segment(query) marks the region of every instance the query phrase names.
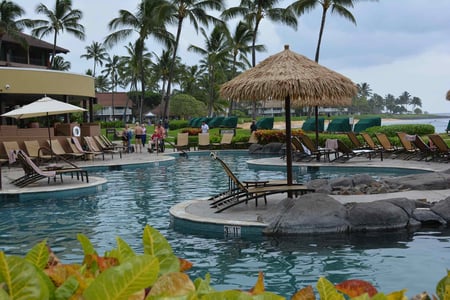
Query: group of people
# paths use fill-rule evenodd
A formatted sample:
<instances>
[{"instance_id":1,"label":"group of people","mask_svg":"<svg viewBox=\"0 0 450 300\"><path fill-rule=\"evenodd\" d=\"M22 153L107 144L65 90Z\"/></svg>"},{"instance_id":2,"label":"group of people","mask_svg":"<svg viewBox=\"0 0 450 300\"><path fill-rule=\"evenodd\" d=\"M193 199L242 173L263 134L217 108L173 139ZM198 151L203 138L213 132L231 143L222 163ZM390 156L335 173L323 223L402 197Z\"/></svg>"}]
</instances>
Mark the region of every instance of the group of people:
<instances>
[{"instance_id":1,"label":"group of people","mask_svg":"<svg viewBox=\"0 0 450 300\"><path fill-rule=\"evenodd\" d=\"M136 123L133 130L132 130L129 125L126 125L122 133L122 141L127 153L136 152L142 153L142 151L145 147L147 140L147 135L146 128L145 124ZM151 152L158 150L155 148L159 146L159 152L164 152L164 139L166 136L166 131L160 122L155 128L155 130L150 139L148 145L148 151ZM133 136L133 131L134 131L135 144L134 147L131 144Z\"/></svg>"}]
</instances>

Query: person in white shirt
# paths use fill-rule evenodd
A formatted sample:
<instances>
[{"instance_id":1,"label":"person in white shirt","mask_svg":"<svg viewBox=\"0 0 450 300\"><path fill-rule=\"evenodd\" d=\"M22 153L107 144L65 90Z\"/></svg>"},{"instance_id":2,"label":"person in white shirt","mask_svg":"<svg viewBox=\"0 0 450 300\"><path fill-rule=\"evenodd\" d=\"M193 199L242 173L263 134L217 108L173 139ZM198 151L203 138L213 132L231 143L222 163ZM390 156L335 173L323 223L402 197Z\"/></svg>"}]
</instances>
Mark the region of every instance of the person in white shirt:
<instances>
[{"instance_id":1,"label":"person in white shirt","mask_svg":"<svg viewBox=\"0 0 450 300\"><path fill-rule=\"evenodd\" d=\"M203 133L207 133L209 132L209 128L208 123L207 125L205 121L203 121L201 127L202 134Z\"/></svg>"}]
</instances>

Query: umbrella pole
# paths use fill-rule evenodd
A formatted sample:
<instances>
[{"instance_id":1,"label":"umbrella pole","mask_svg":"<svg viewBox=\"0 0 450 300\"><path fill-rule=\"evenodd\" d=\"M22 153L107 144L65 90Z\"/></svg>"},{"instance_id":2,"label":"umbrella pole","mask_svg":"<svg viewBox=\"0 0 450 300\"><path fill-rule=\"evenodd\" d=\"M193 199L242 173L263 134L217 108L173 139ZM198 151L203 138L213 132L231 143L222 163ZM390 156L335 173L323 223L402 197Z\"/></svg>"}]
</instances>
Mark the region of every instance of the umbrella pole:
<instances>
[{"instance_id":1,"label":"umbrella pole","mask_svg":"<svg viewBox=\"0 0 450 300\"><path fill-rule=\"evenodd\" d=\"M50 124L49 114L47 112L47 124L49 140L50 151L51 157L51 161L53 161L53 156L52 143L51 139Z\"/></svg>"},{"instance_id":2,"label":"umbrella pole","mask_svg":"<svg viewBox=\"0 0 450 300\"><path fill-rule=\"evenodd\" d=\"M286 161L287 181L287 185L291 186L293 182L292 169L292 146L291 139L292 141L291 120L291 116L290 109L291 111L290 102L290 96L288 95L285 99L285 112L286 134ZM293 194L290 190L288 193L288 198L292 198Z\"/></svg>"},{"instance_id":3,"label":"umbrella pole","mask_svg":"<svg viewBox=\"0 0 450 300\"><path fill-rule=\"evenodd\" d=\"M319 125L318 110L318 106L316 106L314 107L315 119L315 144L317 150L319 147ZM318 153L317 158L317 160L320 160L320 156Z\"/></svg>"}]
</instances>

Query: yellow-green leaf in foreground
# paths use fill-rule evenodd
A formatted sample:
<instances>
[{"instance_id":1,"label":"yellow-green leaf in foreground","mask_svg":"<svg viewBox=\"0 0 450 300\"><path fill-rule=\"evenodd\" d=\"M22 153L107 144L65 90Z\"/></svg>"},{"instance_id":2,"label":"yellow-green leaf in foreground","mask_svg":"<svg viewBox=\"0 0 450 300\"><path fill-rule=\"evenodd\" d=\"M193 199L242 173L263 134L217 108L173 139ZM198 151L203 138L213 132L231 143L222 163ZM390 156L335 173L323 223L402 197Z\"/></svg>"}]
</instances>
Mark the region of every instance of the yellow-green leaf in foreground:
<instances>
[{"instance_id":1,"label":"yellow-green leaf in foreground","mask_svg":"<svg viewBox=\"0 0 450 300\"><path fill-rule=\"evenodd\" d=\"M144 253L146 254L158 256L169 254L173 254L172 248L166 238L158 231L152 227L147 224L144 229L143 237L143 241Z\"/></svg>"},{"instance_id":2,"label":"yellow-green leaf in foreground","mask_svg":"<svg viewBox=\"0 0 450 300\"><path fill-rule=\"evenodd\" d=\"M325 278L323 277L322 277L318 279L317 285L317 289L319 293L320 297L321 300L343 300L345 299L343 295L338 292L333 284Z\"/></svg>"},{"instance_id":3,"label":"yellow-green leaf in foreground","mask_svg":"<svg viewBox=\"0 0 450 300\"><path fill-rule=\"evenodd\" d=\"M38 268L42 270L46 267L49 259L49 253L47 245L47 240L45 240L40 243L36 244L27 254L25 258L27 260L33 264Z\"/></svg>"},{"instance_id":4,"label":"yellow-green leaf in foreground","mask_svg":"<svg viewBox=\"0 0 450 300\"><path fill-rule=\"evenodd\" d=\"M88 237L83 234L77 234L77 238L81 245L85 256L94 254L98 254L97 253L94 247L88 238Z\"/></svg>"},{"instance_id":5,"label":"yellow-green leaf in foreground","mask_svg":"<svg viewBox=\"0 0 450 300\"><path fill-rule=\"evenodd\" d=\"M102 300L125 299L129 296L141 290L153 285L157 278L159 271L159 263L156 257L148 255L141 255L130 258L121 265L108 269L99 275L88 287L83 294L85 299L94 300Z\"/></svg>"},{"instance_id":6,"label":"yellow-green leaf in foreground","mask_svg":"<svg viewBox=\"0 0 450 300\"><path fill-rule=\"evenodd\" d=\"M49 291L47 286L38 272L39 270L31 263L21 257L13 256L5 256L3 252L0 252L0 274L8 288L10 299L18 300L39 299L49 299Z\"/></svg>"},{"instance_id":7,"label":"yellow-green leaf in foreground","mask_svg":"<svg viewBox=\"0 0 450 300\"><path fill-rule=\"evenodd\" d=\"M116 237L117 245L117 251L118 255L117 259L118 259L120 263L122 263L127 260L127 259L135 256L136 255L132 248L122 239L120 237Z\"/></svg>"}]
</instances>

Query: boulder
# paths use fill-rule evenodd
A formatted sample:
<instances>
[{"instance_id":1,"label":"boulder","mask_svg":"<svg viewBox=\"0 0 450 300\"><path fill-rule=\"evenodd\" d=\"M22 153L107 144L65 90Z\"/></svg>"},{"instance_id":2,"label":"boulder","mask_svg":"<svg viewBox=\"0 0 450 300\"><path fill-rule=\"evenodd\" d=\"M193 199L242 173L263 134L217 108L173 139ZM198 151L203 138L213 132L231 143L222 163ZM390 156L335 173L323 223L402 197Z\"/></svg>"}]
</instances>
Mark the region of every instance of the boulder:
<instances>
[{"instance_id":1,"label":"boulder","mask_svg":"<svg viewBox=\"0 0 450 300\"><path fill-rule=\"evenodd\" d=\"M409 222L410 216L403 208L386 200L379 200L377 201L362 203L352 203L347 205L348 209L348 221L350 225L350 231L362 231L385 230L389 230L402 228L406 228Z\"/></svg>"},{"instance_id":2,"label":"boulder","mask_svg":"<svg viewBox=\"0 0 450 300\"><path fill-rule=\"evenodd\" d=\"M415 174L404 176L386 179L384 180L390 184L397 185L401 185L405 188L416 190L425 190L450 189L450 174L443 172L430 172L425 175L423 174Z\"/></svg>"},{"instance_id":3,"label":"boulder","mask_svg":"<svg viewBox=\"0 0 450 300\"><path fill-rule=\"evenodd\" d=\"M261 216L261 220L270 224L264 230L264 234L269 235L291 235L300 234L323 233L334 233L347 231L348 227L348 223L346 219L347 213L345 207L340 203L326 194L316 193L310 193L294 199L287 198L280 202L278 206Z\"/></svg>"},{"instance_id":4,"label":"boulder","mask_svg":"<svg viewBox=\"0 0 450 300\"><path fill-rule=\"evenodd\" d=\"M329 184L327 179L316 179L310 181L306 184L308 188L313 189L317 192L315 193L321 193L330 194L332 191L332 189L330 185Z\"/></svg>"},{"instance_id":5,"label":"boulder","mask_svg":"<svg viewBox=\"0 0 450 300\"><path fill-rule=\"evenodd\" d=\"M441 217L447 222L450 222L450 197L447 197L447 198L436 203L433 206L429 209Z\"/></svg>"},{"instance_id":6,"label":"boulder","mask_svg":"<svg viewBox=\"0 0 450 300\"><path fill-rule=\"evenodd\" d=\"M414 209L413 215L412 217L418 221L423 225L424 224L428 224L428 225L432 224L441 225L446 225L447 223L443 218L429 209L423 208L419 208L415 210Z\"/></svg>"}]
</instances>

